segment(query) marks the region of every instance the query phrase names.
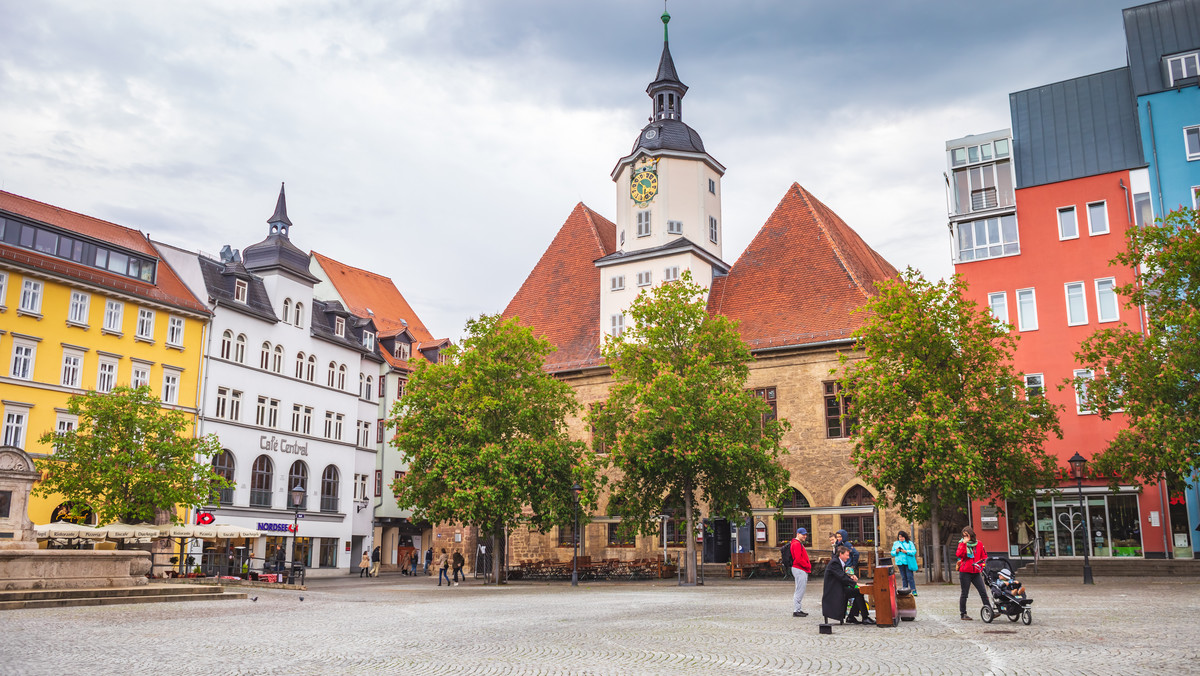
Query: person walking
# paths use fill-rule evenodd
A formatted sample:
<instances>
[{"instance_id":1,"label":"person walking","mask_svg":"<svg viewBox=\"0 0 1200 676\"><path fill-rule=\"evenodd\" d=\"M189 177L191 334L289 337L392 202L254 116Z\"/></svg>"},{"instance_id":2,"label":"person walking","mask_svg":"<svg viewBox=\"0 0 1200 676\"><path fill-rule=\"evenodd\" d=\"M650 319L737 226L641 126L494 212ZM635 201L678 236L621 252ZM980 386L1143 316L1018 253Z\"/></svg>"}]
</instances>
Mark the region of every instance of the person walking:
<instances>
[{"instance_id":1,"label":"person walking","mask_svg":"<svg viewBox=\"0 0 1200 676\"><path fill-rule=\"evenodd\" d=\"M442 548L438 559L439 577L438 586L442 586L443 577L446 581L447 586L450 586L450 579L447 573L449 563L449 558L446 549Z\"/></svg>"},{"instance_id":2,"label":"person walking","mask_svg":"<svg viewBox=\"0 0 1200 676\"><path fill-rule=\"evenodd\" d=\"M982 577L982 574L987 557L986 551L983 545L977 541L974 529L969 526L963 528L962 535L956 553L957 558L961 593L959 601L960 619L966 621L971 621L975 619L966 613L966 604L970 589L972 585L978 590L983 606L990 606Z\"/></svg>"},{"instance_id":3,"label":"person walking","mask_svg":"<svg viewBox=\"0 0 1200 676\"><path fill-rule=\"evenodd\" d=\"M371 557L371 562L370 577L378 577L381 560L381 546L376 546L372 552Z\"/></svg>"},{"instance_id":4,"label":"person walking","mask_svg":"<svg viewBox=\"0 0 1200 676\"><path fill-rule=\"evenodd\" d=\"M368 576L369 574L371 564L370 557L370 552L364 549L362 555L359 565L360 569L360 579L364 576Z\"/></svg>"},{"instance_id":5,"label":"person walking","mask_svg":"<svg viewBox=\"0 0 1200 676\"><path fill-rule=\"evenodd\" d=\"M431 574L430 570L432 566L433 556L433 549L432 545L427 548L424 554L424 574L429 575Z\"/></svg>"},{"instance_id":6,"label":"person walking","mask_svg":"<svg viewBox=\"0 0 1200 676\"><path fill-rule=\"evenodd\" d=\"M410 575L415 577L418 565L418 551L414 550L411 554L409 561L410 565Z\"/></svg>"},{"instance_id":7,"label":"person walking","mask_svg":"<svg viewBox=\"0 0 1200 676\"><path fill-rule=\"evenodd\" d=\"M465 575L462 571L465 564L465 560L461 553L456 550L453 555L452 559L453 563L453 581L454 586L459 586L459 577L462 576L463 581L465 581Z\"/></svg>"},{"instance_id":8,"label":"person walking","mask_svg":"<svg viewBox=\"0 0 1200 676\"><path fill-rule=\"evenodd\" d=\"M796 530L796 535L789 544L792 562L791 567L791 572L795 581L795 586L793 600L793 617L807 617L808 613L803 611L802 604L806 589L808 577L811 572L811 562L804 544L807 538L808 532L806 528L801 527Z\"/></svg>"},{"instance_id":9,"label":"person walking","mask_svg":"<svg viewBox=\"0 0 1200 676\"><path fill-rule=\"evenodd\" d=\"M848 596L847 590L857 582L857 577L846 570L850 555L849 548L839 545L835 548L834 557L826 566L824 573L824 582L822 600L822 615L826 624L830 618L836 619L839 624L845 622Z\"/></svg>"},{"instance_id":10,"label":"person walking","mask_svg":"<svg viewBox=\"0 0 1200 676\"><path fill-rule=\"evenodd\" d=\"M897 538L890 550L901 577L900 586L911 590L912 596L917 596L915 585L914 572L917 568L916 553L916 547L910 540L907 532L902 530L898 534Z\"/></svg>"}]
</instances>

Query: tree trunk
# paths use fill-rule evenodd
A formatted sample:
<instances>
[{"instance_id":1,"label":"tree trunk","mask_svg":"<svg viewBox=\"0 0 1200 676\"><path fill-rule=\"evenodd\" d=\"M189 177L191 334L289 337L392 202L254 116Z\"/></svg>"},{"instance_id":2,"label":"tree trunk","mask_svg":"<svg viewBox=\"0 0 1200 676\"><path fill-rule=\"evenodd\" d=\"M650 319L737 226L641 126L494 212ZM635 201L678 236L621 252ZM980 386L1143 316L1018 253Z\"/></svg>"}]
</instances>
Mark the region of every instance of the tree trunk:
<instances>
[{"instance_id":1,"label":"tree trunk","mask_svg":"<svg viewBox=\"0 0 1200 676\"><path fill-rule=\"evenodd\" d=\"M930 497L930 513L932 562L927 562L932 568L934 580L939 583L943 582L941 549L942 545L939 524L940 518L939 499L936 491L933 491Z\"/></svg>"},{"instance_id":2,"label":"tree trunk","mask_svg":"<svg viewBox=\"0 0 1200 676\"><path fill-rule=\"evenodd\" d=\"M693 492L690 481L685 483L683 494L685 517L687 526L686 539L686 561L685 566L686 574L686 583L695 585L697 578L695 548L695 518L693 500Z\"/></svg>"},{"instance_id":3,"label":"tree trunk","mask_svg":"<svg viewBox=\"0 0 1200 676\"><path fill-rule=\"evenodd\" d=\"M495 527L492 532L491 565L491 570L489 574L495 584L504 584L505 582L502 567L506 554L506 548L507 544L503 525Z\"/></svg>"}]
</instances>

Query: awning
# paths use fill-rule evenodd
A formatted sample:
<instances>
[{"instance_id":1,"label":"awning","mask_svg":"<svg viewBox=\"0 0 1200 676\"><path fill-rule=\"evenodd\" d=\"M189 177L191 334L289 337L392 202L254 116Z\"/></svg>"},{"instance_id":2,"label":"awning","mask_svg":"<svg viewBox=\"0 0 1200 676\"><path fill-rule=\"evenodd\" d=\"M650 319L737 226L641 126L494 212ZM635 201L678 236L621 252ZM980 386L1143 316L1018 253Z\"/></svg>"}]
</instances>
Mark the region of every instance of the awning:
<instances>
[{"instance_id":1,"label":"awning","mask_svg":"<svg viewBox=\"0 0 1200 676\"><path fill-rule=\"evenodd\" d=\"M63 521L59 521L48 524L35 525L34 529L38 539L70 539L74 538L103 539L105 534L92 527Z\"/></svg>"},{"instance_id":2,"label":"awning","mask_svg":"<svg viewBox=\"0 0 1200 676\"><path fill-rule=\"evenodd\" d=\"M95 529L100 532L103 532L108 539L115 540L136 540L162 537L158 527L151 524L144 523L133 525L117 522Z\"/></svg>"}]
</instances>

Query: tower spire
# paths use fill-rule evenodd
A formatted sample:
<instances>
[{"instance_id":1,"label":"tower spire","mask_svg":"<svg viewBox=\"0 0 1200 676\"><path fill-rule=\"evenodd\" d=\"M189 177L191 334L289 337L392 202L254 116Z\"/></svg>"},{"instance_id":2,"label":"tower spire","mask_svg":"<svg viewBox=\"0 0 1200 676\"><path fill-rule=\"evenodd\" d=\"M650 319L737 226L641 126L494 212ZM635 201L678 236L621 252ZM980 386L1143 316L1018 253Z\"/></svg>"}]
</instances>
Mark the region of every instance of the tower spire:
<instances>
[{"instance_id":1,"label":"tower spire","mask_svg":"<svg viewBox=\"0 0 1200 676\"><path fill-rule=\"evenodd\" d=\"M664 11L660 18L664 26L664 43L669 42L668 31L668 25L670 18L669 14L666 7L666 0L664 0Z\"/></svg>"},{"instance_id":2,"label":"tower spire","mask_svg":"<svg viewBox=\"0 0 1200 676\"><path fill-rule=\"evenodd\" d=\"M281 187L274 213L267 221L271 226L271 232L274 233L278 232L286 237L288 235L287 230L292 224L287 215L285 194L283 181Z\"/></svg>"},{"instance_id":3,"label":"tower spire","mask_svg":"<svg viewBox=\"0 0 1200 676\"><path fill-rule=\"evenodd\" d=\"M682 120L682 99L688 88L680 81L669 49L668 26L670 15L666 10L664 0L664 11L661 18L664 28L664 45L655 79L646 89L653 102L653 120L673 119Z\"/></svg>"}]
</instances>

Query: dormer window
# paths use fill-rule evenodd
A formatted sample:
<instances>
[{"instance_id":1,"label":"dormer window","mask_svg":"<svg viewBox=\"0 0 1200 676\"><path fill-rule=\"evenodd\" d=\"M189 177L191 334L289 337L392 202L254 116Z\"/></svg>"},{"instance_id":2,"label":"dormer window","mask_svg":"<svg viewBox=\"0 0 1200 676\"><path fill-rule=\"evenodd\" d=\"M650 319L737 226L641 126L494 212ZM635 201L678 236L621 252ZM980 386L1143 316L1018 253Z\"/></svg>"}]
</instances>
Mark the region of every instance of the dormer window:
<instances>
[{"instance_id":1,"label":"dormer window","mask_svg":"<svg viewBox=\"0 0 1200 676\"><path fill-rule=\"evenodd\" d=\"M1174 86L1181 81L1188 79L1194 79L1200 76L1200 55L1196 52L1168 57L1167 58L1167 68L1171 86Z\"/></svg>"},{"instance_id":2,"label":"dormer window","mask_svg":"<svg viewBox=\"0 0 1200 676\"><path fill-rule=\"evenodd\" d=\"M235 280L235 288L234 295L235 301L242 303L247 303L248 293L248 285L246 281L240 280Z\"/></svg>"},{"instance_id":3,"label":"dormer window","mask_svg":"<svg viewBox=\"0 0 1200 676\"><path fill-rule=\"evenodd\" d=\"M410 348L409 344L397 341L395 345L394 355L397 359L404 360L408 360L410 357Z\"/></svg>"},{"instance_id":4,"label":"dormer window","mask_svg":"<svg viewBox=\"0 0 1200 676\"><path fill-rule=\"evenodd\" d=\"M341 317L337 317L335 320L335 334L339 337L345 337L345 325L346 327L345 319Z\"/></svg>"},{"instance_id":5,"label":"dormer window","mask_svg":"<svg viewBox=\"0 0 1200 676\"><path fill-rule=\"evenodd\" d=\"M370 351L374 351L375 345L375 333L368 331L364 331L363 334L362 344Z\"/></svg>"}]
</instances>

